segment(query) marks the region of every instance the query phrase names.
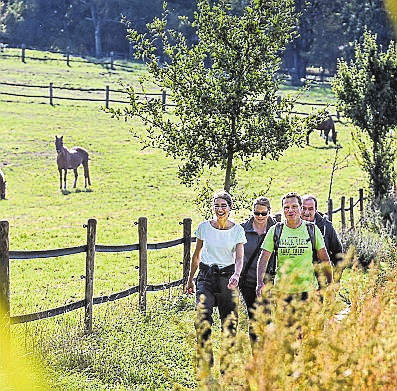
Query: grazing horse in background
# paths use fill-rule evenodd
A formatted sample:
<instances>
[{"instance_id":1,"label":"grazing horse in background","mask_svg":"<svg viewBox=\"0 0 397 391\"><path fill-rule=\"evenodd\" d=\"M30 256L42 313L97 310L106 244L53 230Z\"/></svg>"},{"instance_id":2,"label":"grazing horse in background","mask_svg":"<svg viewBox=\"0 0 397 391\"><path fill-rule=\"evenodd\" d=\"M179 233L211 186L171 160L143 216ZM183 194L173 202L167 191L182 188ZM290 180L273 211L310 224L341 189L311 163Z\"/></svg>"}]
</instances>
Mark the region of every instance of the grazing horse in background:
<instances>
[{"instance_id":1,"label":"grazing horse in background","mask_svg":"<svg viewBox=\"0 0 397 391\"><path fill-rule=\"evenodd\" d=\"M3 173L0 169L0 199L5 199L6 185L6 181Z\"/></svg>"},{"instance_id":2,"label":"grazing horse in background","mask_svg":"<svg viewBox=\"0 0 397 391\"><path fill-rule=\"evenodd\" d=\"M322 121L318 121L316 126L314 129L310 129L307 133L306 139L307 143L308 146L309 144L309 136L311 132L315 129L320 130L320 136L322 136L324 131L324 133L325 143L328 144L328 138L330 131L332 131L331 136L332 134L332 140L335 145L336 145L336 141L337 133L335 129L335 124L331 116L331 115L328 114L328 118Z\"/></svg>"},{"instance_id":3,"label":"grazing horse in background","mask_svg":"<svg viewBox=\"0 0 397 391\"><path fill-rule=\"evenodd\" d=\"M91 184L89 173L88 163L89 157L88 152L84 149L80 147L74 147L69 150L63 146L63 136L59 137L55 136L55 143L57 154L57 163L60 176L60 189L62 189L62 170L64 170L64 190L66 190L66 178L68 169L73 169L75 177L73 188L76 188L76 185L78 176L77 167L82 164L84 168L85 183L85 187Z\"/></svg>"}]
</instances>

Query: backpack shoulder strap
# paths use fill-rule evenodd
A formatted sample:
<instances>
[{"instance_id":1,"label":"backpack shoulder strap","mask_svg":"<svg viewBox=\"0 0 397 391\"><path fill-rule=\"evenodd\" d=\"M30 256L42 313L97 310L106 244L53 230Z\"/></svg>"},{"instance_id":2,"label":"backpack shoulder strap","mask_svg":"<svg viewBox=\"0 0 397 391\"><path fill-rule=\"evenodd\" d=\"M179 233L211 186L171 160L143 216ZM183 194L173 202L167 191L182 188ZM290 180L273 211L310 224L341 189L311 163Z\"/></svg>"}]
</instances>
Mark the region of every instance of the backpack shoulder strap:
<instances>
[{"instance_id":1,"label":"backpack shoulder strap","mask_svg":"<svg viewBox=\"0 0 397 391\"><path fill-rule=\"evenodd\" d=\"M274 249L274 253L276 257L277 255L281 236L284 224L285 223L279 222L277 222L275 226L274 235L273 234Z\"/></svg>"},{"instance_id":2,"label":"backpack shoulder strap","mask_svg":"<svg viewBox=\"0 0 397 391\"><path fill-rule=\"evenodd\" d=\"M315 233L315 224L310 222L306 222L306 225L311 242L312 246L313 261L314 263L316 259L317 261L316 251L315 244L316 246Z\"/></svg>"},{"instance_id":3,"label":"backpack shoulder strap","mask_svg":"<svg viewBox=\"0 0 397 391\"><path fill-rule=\"evenodd\" d=\"M274 227L275 227L273 235L273 239L274 247L273 252L269 260L266 271L267 274L273 277L276 275L277 265L277 258L281 235L284 224L280 222L277 222Z\"/></svg>"}]
</instances>

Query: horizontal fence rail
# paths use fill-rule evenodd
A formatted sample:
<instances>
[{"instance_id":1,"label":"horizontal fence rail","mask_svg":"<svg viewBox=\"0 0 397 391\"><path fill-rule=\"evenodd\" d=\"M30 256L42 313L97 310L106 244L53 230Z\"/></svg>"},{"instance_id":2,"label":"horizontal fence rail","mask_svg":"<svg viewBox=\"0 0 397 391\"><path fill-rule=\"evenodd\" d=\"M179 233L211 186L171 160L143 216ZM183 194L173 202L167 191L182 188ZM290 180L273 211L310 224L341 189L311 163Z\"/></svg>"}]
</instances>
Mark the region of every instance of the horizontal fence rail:
<instances>
[{"instance_id":1,"label":"horizontal fence rail","mask_svg":"<svg viewBox=\"0 0 397 391\"><path fill-rule=\"evenodd\" d=\"M147 243L147 221L146 217L140 217L137 223L138 229L139 243L124 245L104 245L96 244L96 219L89 219L84 227L87 228L87 245L49 250L21 251L9 251L8 245L9 241L9 225L7 221L0 221L0 308L8 317L9 324L25 323L59 315L85 307L85 314L84 327L87 334L92 332L92 306L121 299L133 294L139 293L139 306L144 312L146 308L146 293L159 291L180 286L186 283L188 277L191 257L191 243L196 241L196 238L191 236L191 228L192 220L188 218L183 220L183 238L157 243ZM86 253L85 298L81 300L58 307L29 314L10 316L9 267L9 260L17 260L60 257L80 253ZM124 252L132 251L139 251L139 284L119 292L98 297L93 297L94 271L95 253ZM183 254L182 258L183 270L181 279L155 285L147 283L147 250L159 250L174 247L183 244ZM346 229L346 212L349 212L350 227L355 228L354 209L358 204L361 220L364 216L364 202L363 189L359 189L359 198L354 203L353 196L349 200L349 206L346 208L346 197L342 196L340 207L333 209L333 200L329 198L327 216L331 221L334 214L340 213L342 230ZM276 214L276 220L281 221L281 214Z\"/></svg>"},{"instance_id":2,"label":"horizontal fence rail","mask_svg":"<svg viewBox=\"0 0 397 391\"><path fill-rule=\"evenodd\" d=\"M0 95L25 98L41 99L45 99L50 105L54 106L56 101L63 100L93 102L102 102L106 108L109 108L110 103L119 103L127 105L129 102L126 96L126 91L119 89L110 89L108 85L103 88L87 88L65 87L56 87L52 81L47 85L31 85L25 84L4 82L0 81L0 86L4 85L13 88L17 88L21 91L14 92L6 91L0 91ZM162 106L176 106L166 102L166 91L156 93L156 92L146 94L142 93L135 93L139 97L147 97L152 98L161 97ZM60 92L60 94L65 93L72 92L74 95L55 95L56 90ZM39 90L31 94L22 91L25 89L27 90L32 89ZM44 90L48 91L45 95L39 93ZM80 97L76 95L80 93ZM111 97L111 93L115 98Z\"/></svg>"},{"instance_id":3,"label":"horizontal fence rail","mask_svg":"<svg viewBox=\"0 0 397 391\"><path fill-rule=\"evenodd\" d=\"M110 89L108 85L103 88L91 88L61 87L55 86L52 81L47 85L31 85L25 84L4 82L0 81L0 86L4 85L13 88L18 88L21 92L0 91L0 96L8 96L24 98L43 99L53 106L62 100L71 101L100 102L108 109L111 103L118 103L128 105L129 101L126 97L127 92L120 89ZM161 92L141 93L134 93L143 100L144 98L149 99L159 99L164 110L168 107L176 107L177 104L171 103L165 90ZM318 102L296 102L295 106L303 106L325 108L323 107L331 108L335 105ZM329 113L339 121L342 115L337 111L334 113ZM24 89L37 89L37 93L31 94L23 92ZM298 111L292 111L291 114L302 115L308 115L308 112ZM69 92L76 94L74 95L61 95ZM45 95L39 93L44 90L48 91Z\"/></svg>"},{"instance_id":4,"label":"horizontal fence rail","mask_svg":"<svg viewBox=\"0 0 397 391\"><path fill-rule=\"evenodd\" d=\"M191 219L184 219L182 223L183 227L183 238L157 243L147 243L147 221L146 217L141 217L138 222L139 243L126 245L100 245L95 243L96 233L96 219L90 219L84 227L87 228L87 245L49 250L21 251L9 251L8 246L9 240L8 236L9 225L7 221L0 221L0 306L4 313L8 314L10 324L24 323L56 316L85 307L85 332L89 334L92 330L92 306L121 299L139 292L139 305L142 310L146 311L146 293L159 291L184 285L187 280L190 265L191 243L197 240L191 237ZM9 260L17 260L60 257L80 253L86 253L85 298L81 300L58 307L29 314L10 316L9 269ZM101 252L107 253L112 252L129 252L132 251L139 251L139 284L119 292L98 297L93 297L94 269L95 254ZM147 284L147 250L159 250L174 247L183 244L183 252L182 261L183 267L182 278L177 280L158 284Z\"/></svg>"}]
</instances>

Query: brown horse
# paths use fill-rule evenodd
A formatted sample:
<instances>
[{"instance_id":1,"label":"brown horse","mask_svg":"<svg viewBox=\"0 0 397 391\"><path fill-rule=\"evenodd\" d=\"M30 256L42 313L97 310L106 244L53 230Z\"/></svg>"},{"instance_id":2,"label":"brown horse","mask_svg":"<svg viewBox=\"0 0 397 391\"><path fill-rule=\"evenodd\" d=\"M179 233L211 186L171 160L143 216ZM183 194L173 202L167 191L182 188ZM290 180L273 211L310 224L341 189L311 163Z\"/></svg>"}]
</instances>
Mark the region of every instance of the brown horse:
<instances>
[{"instance_id":1,"label":"brown horse","mask_svg":"<svg viewBox=\"0 0 397 391\"><path fill-rule=\"evenodd\" d=\"M6 187L6 181L3 173L0 169L0 199L5 199Z\"/></svg>"},{"instance_id":2,"label":"brown horse","mask_svg":"<svg viewBox=\"0 0 397 391\"><path fill-rule=\"evenodd\" d=\"M320 136L322 136L324 131L324 133L325 143L328 144L328 138L330 131L332 131L331 136L332 134L332 140L335 145L336 145L336 141L337 133L335 129L335 124L331 116L331 115L328 114L328 118L325 120L321 121L317 121L317 126L316 124L315 128L309 130L306 137L307 145L309 145L309 136L311 132L315 129L320 130Z\"/></svg>"},{"instance_id":3,"label":"brown horse","mask_svg":"<svg viewBox=\"0 0 397 391\"><path fill-rule=\"evenodd\" d=\"M73 169L75 177L73 188L76 188L76 185L78 176L77 167L82 164L84 168L85 183L85 187L91 184L89 173L88 163L89 157L88 152L84 149L80 147L74 147L69 150L63 146L63 136L59 137L55 136L55 143L57 154L57 163L60 176L60 189L62 189L62 170L64 170L64 190L66 190L66 178L68 169Z\"/></svg>"}]
</instances>

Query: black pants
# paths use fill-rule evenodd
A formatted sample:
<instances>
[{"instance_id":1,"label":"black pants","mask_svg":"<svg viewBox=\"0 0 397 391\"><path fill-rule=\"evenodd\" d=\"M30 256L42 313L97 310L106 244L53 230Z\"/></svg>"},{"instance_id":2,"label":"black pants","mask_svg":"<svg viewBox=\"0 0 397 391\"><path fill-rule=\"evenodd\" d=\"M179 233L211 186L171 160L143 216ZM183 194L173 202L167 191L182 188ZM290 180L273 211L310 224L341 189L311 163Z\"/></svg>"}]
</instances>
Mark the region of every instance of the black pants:
<instances>
[{"instance_id":1,"label":"black pants","mask_svg":"<svg viewBox=\"0 0 397 391\"><path fill-rule=\"evenodd\" d=\"M210 338L211 332L211 327L213 323L213 311L215 307L218 307L220 319L221 319L222 330L227 329L231 336L236 335L237 323L237 313L235 295L236 290L231 290L227 287L230 277L233 275L235 268L234 264L224 268L219 268L215 265L210 267L200 263L200 270L196 282L196 301L198 312L198 316L196 325L196 329L198 333L198 339L202 345ZM230 317L233 313L234 317Z\"/></svg>"},{"instance_id":2,"label":"black pants","mask_svg":"<svg viewBox=\"0 0 397 391\"><path fill-rule=\"evenodd\" d=\"M249 321L249 334L251 342L256 342L257 340L257 335L253 332L253 328L252 327L251 322L254 316L254 307L256 300L257 296L256 295L256 287L253 287L245 285L241 285L239 288L245 304L248 313Z\"/></svg>"}]
</instances>

